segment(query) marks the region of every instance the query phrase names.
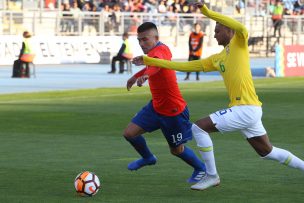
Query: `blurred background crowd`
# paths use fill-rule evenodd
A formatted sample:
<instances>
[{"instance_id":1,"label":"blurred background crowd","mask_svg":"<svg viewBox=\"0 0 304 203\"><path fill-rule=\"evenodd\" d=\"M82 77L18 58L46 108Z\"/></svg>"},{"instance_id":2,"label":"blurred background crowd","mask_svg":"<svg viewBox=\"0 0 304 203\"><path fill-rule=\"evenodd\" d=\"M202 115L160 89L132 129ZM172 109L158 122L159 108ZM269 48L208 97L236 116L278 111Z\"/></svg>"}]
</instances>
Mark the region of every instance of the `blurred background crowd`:
<instances>
[{"instance_id":1,"label":"blurred background crowd","mask_svg":"<svg viewBox=\"0 0 304 203\"><path fill-rule=\"evenodd\" d=\"M119 12L134 12L157 13L166 13L170 12L177 13L192 13L199 12L186 0L62 0L60 9L64 11L94 11ZM243 0L234 1L234 3L236 12L243 12L245 9L245 3L247 7L258 8L258 11L261 15L270 13L275 5L276 0L249 0L247 1ZM284 14L289 15L303 15L304 11L304 0L281 0L282 4L284 8ZM46 0L45 7L51 9L55 9L58 4L58 0Z\"/></svg>"}]
</instances>

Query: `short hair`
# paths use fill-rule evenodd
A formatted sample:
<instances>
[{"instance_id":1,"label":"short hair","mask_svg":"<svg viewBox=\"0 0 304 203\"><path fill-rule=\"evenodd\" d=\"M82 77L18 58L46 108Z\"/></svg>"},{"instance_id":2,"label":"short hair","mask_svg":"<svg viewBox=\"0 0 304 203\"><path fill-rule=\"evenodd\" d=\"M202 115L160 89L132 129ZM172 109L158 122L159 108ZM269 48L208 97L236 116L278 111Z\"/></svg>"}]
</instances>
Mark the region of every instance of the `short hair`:
<instances>
[{"instance_id":1,"label":"short hair","mask_svg":"<svg viewBox=\"0 0 304 203\"><path fill-rule=\"evenodd\" d=\"M128 32L124 32L123 35L123 36L128 38L129 36Z\"/></svg>"},{"instance_id":2,"label":"short hair","mask_svg":"<svg viewBox=\"0 0 304 203\"><path fill-rule=\"evenodd\" d=\"M23 33L23 37L26 38L30 38L31 36L30 32L28 31L24 31Z\"/></svg>"},{"instance_id":3,"label":"short hair","mask_svg":"<svg viewBox=\"0 0 304 203\"><path fill-rule=\"evenodd\" d=\"M146 22L142 24L137 28L137 33L141 33L146 31L149 30L154 29L158 34L158 30L157 27L154 23L150 22Z\"/></svg>"}]
</instances>

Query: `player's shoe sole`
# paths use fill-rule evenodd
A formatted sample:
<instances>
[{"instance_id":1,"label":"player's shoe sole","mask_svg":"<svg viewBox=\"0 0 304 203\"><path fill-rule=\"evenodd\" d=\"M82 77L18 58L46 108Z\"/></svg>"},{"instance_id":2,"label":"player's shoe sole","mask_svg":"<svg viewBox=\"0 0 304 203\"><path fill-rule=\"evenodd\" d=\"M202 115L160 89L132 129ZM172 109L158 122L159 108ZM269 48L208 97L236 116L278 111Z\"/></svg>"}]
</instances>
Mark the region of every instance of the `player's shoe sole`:
<instances>
[{"instance_id":1,"label":"player's shoe sole","mask_svg":"<svg viewBox=\"0 0 304 203\"><path fill-rule=\"evenodd\" d=\"M211 187L215 187L220 185L220 179L218 175L217 174L212 176L207 174L199 181L199 182L191 186L191 189L194 190L201 190L199 191L205 190Z\"/></svg>"},{"instance_id":2,"label":"player's shoe sole","mask_svg":"<svg viewBox=\"0 0 304 203\"><path fill-rule=\"evenodd\" d=\"M131 171L140 169L141 168L148 165L155 165L157 160L156 155L155 157L154 155L150 157L145 159L143 158L136 160L130 163L129 162L128 169L128 170L132 170Z\"/></svg>"}]
</instances>

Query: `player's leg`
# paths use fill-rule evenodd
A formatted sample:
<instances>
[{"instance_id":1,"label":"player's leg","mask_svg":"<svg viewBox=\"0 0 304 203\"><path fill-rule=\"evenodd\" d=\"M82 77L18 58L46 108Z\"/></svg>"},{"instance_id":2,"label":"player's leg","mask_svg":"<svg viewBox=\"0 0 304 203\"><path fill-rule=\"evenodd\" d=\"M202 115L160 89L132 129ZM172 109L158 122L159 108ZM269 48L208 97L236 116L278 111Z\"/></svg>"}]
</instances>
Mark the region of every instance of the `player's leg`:
<instances>
[{"instance_id":1,"label":"player's leg","mask_svg":"<svg viewBox=\"0 0 304 203\"><path fill-rule=\"evenodd\" d=\"M220 179L217 173L215 162L213 149L213 145L208 133L220 131L221 133L228 132L239 130L243 128L247 125L247 122L240 122L239 117L243 113L239 107L231 107L233 108L223 109L213 113L208 117L199 120L196 123L197 126L193 125L192 130L198 146L200 147L200 152L204 160L206 165L207 175L199 182L191 187L191 189L200 190L204 190L210 187L220 185Z\"/></svg>"},{"instance_id":2,"label":"player's leg","mask_svg":"<svg viewBox=\"0 0 304 203\"><path fill-rule=\"evenodd\" d=\"M304 161L299 158L290 152L284 149L279 148L272 146L267 135L268 134L264 134L266 135L249 138L248 137L248 141L250 144L255 150L263 159L274 160L279 162L290 167L299 169L303 171L304 171Z\"/></svg>"},{"instance_id":3,"label":"player's leg","mask_svg":"<svg viewBox=\"0 0 304 203\"><path fill-rule=\"evenodd\" d=\"M131 170L136 170L146 165L152 165L156 163L156 158L150 151L142 134L146 132L151 132L157 129L159 129L157 119L154 114L152 103L151 102L141 109L142 110L137 113L135 117L132 118L132 121L127 127L124 131L124 136L129 143L134 147L136 151L140 154L142 158L139 159L132 162L128 165L128 169Z\"/></svg>"},{"instance_id":4,"label":"player's leg","mask_svg":"<svg viewBox=\"0 0 304 203\"><path fill-rule=\"evenodd\" d=\"M270 143L267 133L263 125L261 120L262 116L262 107L255 107L251 106L249 107L241 107L242 109L241 113L242 119L249 118L247 127L241 130L241 131L247 139L250 144L255 150L262 158L267 159L275 160L283 164L287 165L291 167L300 169L300 170L304 171L304 162L293 154L286 150L275 147Z\"/></svg>"},{"instance_id":5,"label":"player's leg","mask_svg":"<svg viewBox=\"0 0 304 203\"><path fill-rule=\"evenodd\" d=\"M196 141L198 148L199 146L199 151L204 162L205 162L206 168L206 173L210 175L216 175L217 173L214 155L213 147L213 143L209 135L209 133L218 131L215 127L210 117L209 116L196 121L192 126L192 133Z\"/></svg>"},{"instance_id":6,"label":"player's leg","mask_svg":"<svg viewBox=\"0 0 304 203\"><path fill-rule=\"evenodd\" d=\"M141 135L146 132L142 128L135 124L131 122L124 131L124 136L125 138L134 148L141 156L143 158L134 161L129 164L128 167L129 170L136 170L146 165L151 165L156 163L156 158L150 151L146 143L145 138Z\"/></svg>"},{"instance_id":7,"label":"player's leg","mask_svg":"<svg viewBox=\"0 0 304 203\"><path fill-rule=\"evenodd\" d=\"M204 190L210 187L219 185L220 183L220 179L217 173L215 161L212 141L209 135L209 133L218 131L210 117L206 117L199 120L194 124L192 126L192 133L196 141L198 148L199 146L199 151L204 162L206 166L206 176L200 181L196 184L192 186L191 185L191 189L200 190Z\"/></svg>"},{"instance_id":8,"label":"player's leg","mask_svg":"<svg viewBox=\"0 0 304 203\"><path fill-rule=\"evenodd\" d=\"M195 169L192 175L188 180L188 182L197 182L202 178L205 173L205 166L203 162L198 158L191 148L187 147L183 144L192 139L191 128L192 124L189 120L189 112L187 106L184 111L180 114L176 116L161 116L159 117L161 125L161 129L170 147L171 153L181 159Z\"/></svg>"},{"instance_id":9,"label":"player's leg","mask_svg":"<svg viewBox=\"0 0 304 203\"><path fill-rule=\"evenodd\" d=\"M188 164L194 168L194 171L191 176L187 181L187 182L191 183L195 183L199 181L204 177L206 169L204 164L196 155L192 149L182 144L176 147L170 147L170 150L172 154L178 157Z\"/></svg>"}]
</instances>

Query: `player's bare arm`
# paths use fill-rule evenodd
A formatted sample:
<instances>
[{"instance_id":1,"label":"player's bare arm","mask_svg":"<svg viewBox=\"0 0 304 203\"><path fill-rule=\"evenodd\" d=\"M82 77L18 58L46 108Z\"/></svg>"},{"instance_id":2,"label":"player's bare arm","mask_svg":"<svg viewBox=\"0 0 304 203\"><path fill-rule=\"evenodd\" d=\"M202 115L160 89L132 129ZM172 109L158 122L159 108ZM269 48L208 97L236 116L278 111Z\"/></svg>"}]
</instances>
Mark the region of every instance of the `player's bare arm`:
<instances>
[{"instance_id":1,"label":"player's bare arm","mask_svg":"<svg viewBox=\"0 0 304 203\"><path fill-rule=\"evenodd\" d=\"M137 86L141 87L149 77L148 75L144 75L142 76L137 79Z\"/></svg>"},{"instance_id":2,"label":"player's bare arm","mask_svg":"<svg viewBox=\"0 0 304 203\"><path fill-rule=\"evenodd\" d=\"M133 86L137 79L136 77L132 76L127 82L127 89L129 92L132 86Z\"/></svg>"}]
</instances>

